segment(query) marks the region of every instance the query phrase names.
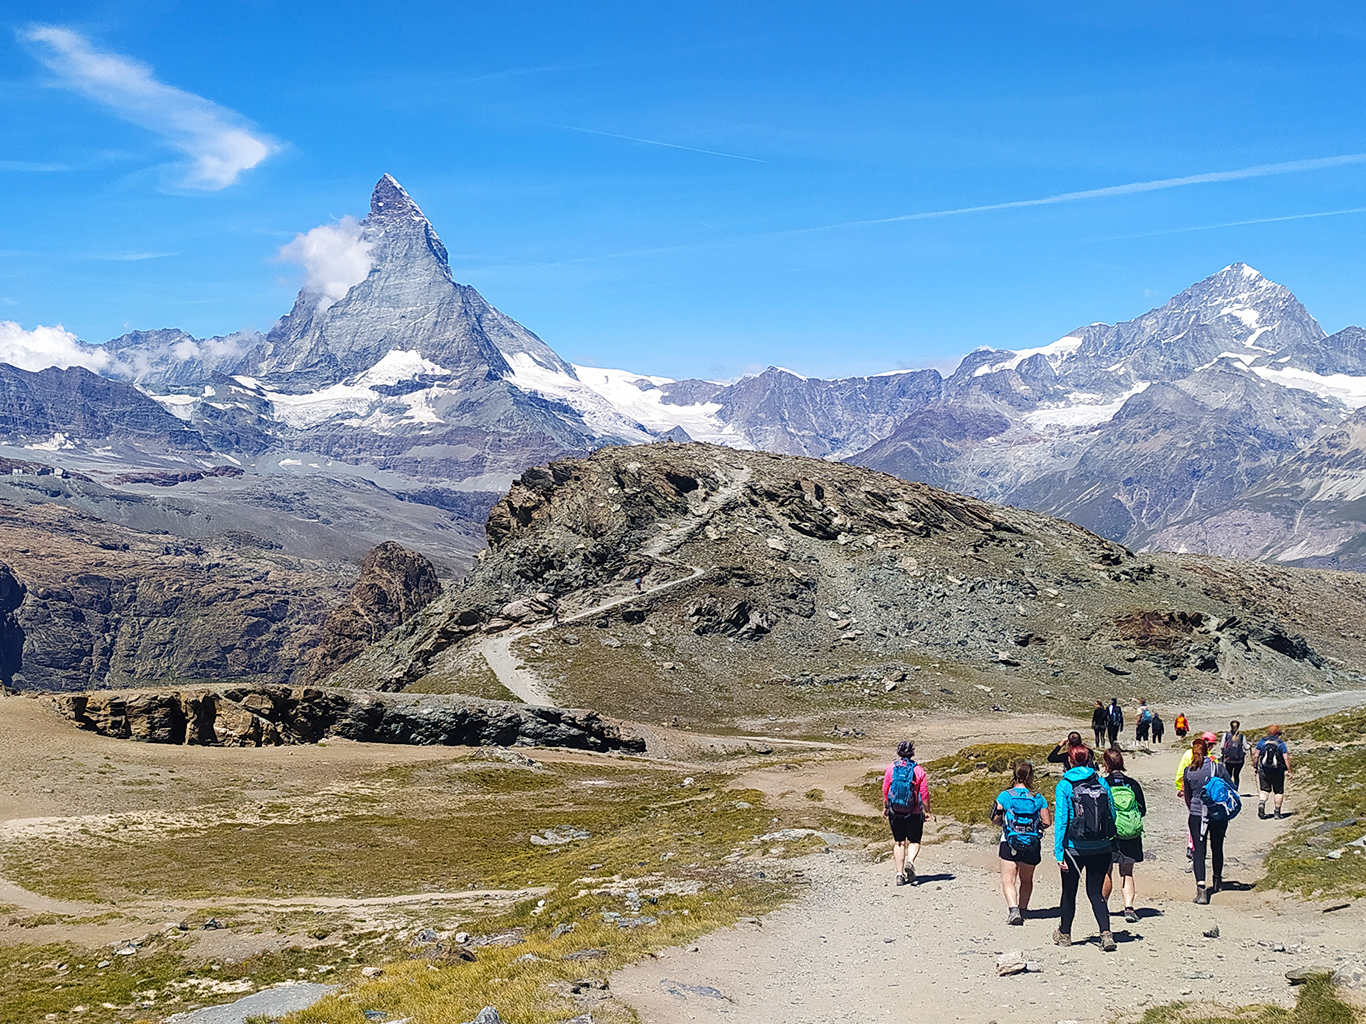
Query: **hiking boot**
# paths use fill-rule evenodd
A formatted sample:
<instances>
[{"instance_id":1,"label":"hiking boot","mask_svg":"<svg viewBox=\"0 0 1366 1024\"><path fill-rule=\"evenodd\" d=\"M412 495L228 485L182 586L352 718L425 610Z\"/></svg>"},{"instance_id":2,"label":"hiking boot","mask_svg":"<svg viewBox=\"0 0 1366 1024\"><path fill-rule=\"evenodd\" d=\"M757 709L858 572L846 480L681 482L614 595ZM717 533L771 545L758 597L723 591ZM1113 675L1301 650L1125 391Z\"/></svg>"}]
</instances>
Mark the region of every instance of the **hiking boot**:
<instances>
[{"instance_id":1,"label":"hiking boot","mask_svg":"<svg viewBox=\"0 0 1366 1024\"><path fill-rule=\"evenodd\" d=\"M1019 908L1014 907L1008 908L1007 925L1023 925L1023 917Z\"/></svg>"},{"instance_id":2,"label":"hiking boot","mask_svg":"<svg viewBox=\"0 0 1366 1024\"><path fill-rule=\"evenodd\" d=\"M1208 905L1210 902L1210 894L1208 890L1205 886L1199 886L1192 902L1199 905Z\"/></svg>"},{"instance_id":3,"label":"hiking boot","mask_svg":"<svg viewBox=\"0 0 1366 1024\"><path fill-rule=\"evenodd\" d=\"M916 874L914 866L910 864L905 866L904 877L907 884L914 884L916 878Z\"/></svg>"},{"instance_id":4,"label":"hiking boot","mask_svg":"<svg viewBox=\"0 0 1366 1024\"><path fill-rule=\"evenodd\" d=\"M1274 813L1277 820L1282 819L1283 817L1282 808L1276 808Z\"/></svg>"},{"instance_id":5,"label":"hiking boot","mask_svg":"<svg viewBox=\"0 0 1366 1024\"><path fill-rule=\"evenodd\" d=\"M1267 817L1265 802L1259 802L1258 807L1258 815L1259 819L1266 819Z\"/></svg>"},{"instance_id":6,"label":"hiking boot","mask_svg":"<svg viewBox=\"0 0 1366 1024\"><path fill-rule=\"evenodd\" d=\"M1208 892L1211 896L1221 891L1223 883L1221 879L1216 878L1208 888Z\"/></svg>"},{"instance_id":7,"label":"hiking boot","mask_svg":"<svg viewBox=\"0 0 1366 1024\"><path fill-rule=\"evenodd\" d=\"M1059 929L1055 929L1053 936L1053 940L1056 945L1064 947L1070 947L1071 943L1071 939L1069 934L1063 932Z\"/></svg>"},{"instance_id":8,"label":"hiking boot","mask_svg":"<svg viewBox=\"0 0 1366 1024\"><path fill-rule=\"evenodd\" d=\"M1133 907L1126 907L1123 912L1124 920L1128 923L1139 923L1139 917Z\"/></svg>"},{"instance_id":9,"label":"hiking boot","mask_svg":"<svg viewBox=\"0 0 1366 1024\"><path fill-rule=\"evenodd\" d=\"M906 879L903 874L897 874L895 880L895 885L899 887L906 884Z\"/></svg>"},{"instance_id":10,"label":"hiking boot","mask_svg":"<svg viewBox=\"0 0 1366 1024\"><path fill-rule=\"evenodd\" d=\"M1114 952L1118 948L1112 932L1107 930L1102 932L1100 938L1100 946L1103 952Z\"/></svg>"}]
</instances>

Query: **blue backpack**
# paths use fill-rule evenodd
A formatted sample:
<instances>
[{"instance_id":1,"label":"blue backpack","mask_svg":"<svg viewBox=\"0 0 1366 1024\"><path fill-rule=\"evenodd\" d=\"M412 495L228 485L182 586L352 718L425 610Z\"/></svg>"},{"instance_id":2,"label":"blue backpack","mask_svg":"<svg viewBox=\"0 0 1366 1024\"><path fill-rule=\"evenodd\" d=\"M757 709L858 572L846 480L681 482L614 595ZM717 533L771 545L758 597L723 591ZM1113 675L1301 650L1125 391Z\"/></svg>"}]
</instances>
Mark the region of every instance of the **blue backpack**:
<instances>
[{"instance_id":1,"label":"blue backpack","mask_svg":"<svg viewBox=\"0 0 1366 1024\"><path fill-rule=\"evenodd\" d=\"M1041 837L1041 824L1038 804L1034 795L1014 788L1003 793L997 798L1004 811L1003 841L1017 852L1032 852L1040 849Z\"/></svg>"},{"instance_id":2,"label":"blue backpack","mask_svg":"<svg viewBox=\"0 0 1366 1024\"><path fill-rule=\"evenodd\" d=\"M1217 821L1229 821L1236 817L1241 809L1241 798L1234 788L1218 774L1211 776L1202 789L1202 799L1207 807L1210 820Z\"/></svg>"},{"instance_id":3,"label":"blue backpack","mask_svg":"<svg viewBox=\"0 0 1366 1024\"><path fill-rule=\"evenodd\" d=\"M923 810L919 788L915 783L916 761L899 759L894 763L892 777L888 792L887 801L889 812L896 817L907 817L921 815Z\"/></svg>"}]
</instances>

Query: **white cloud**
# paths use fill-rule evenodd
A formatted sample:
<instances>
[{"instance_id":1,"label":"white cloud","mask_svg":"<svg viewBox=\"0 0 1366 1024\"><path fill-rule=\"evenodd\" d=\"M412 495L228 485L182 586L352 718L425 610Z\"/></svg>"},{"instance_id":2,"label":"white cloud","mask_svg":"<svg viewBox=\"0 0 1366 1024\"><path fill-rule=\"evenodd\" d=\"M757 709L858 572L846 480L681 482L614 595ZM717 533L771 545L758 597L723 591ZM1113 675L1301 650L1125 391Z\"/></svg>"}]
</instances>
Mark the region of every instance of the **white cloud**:
<instances>
[{"instance_id":1,"label":"white cloud","mask_svg":"<svg viewBox=\"0 0 1366 1024\"><path fill-rule=\"evenodd\" d=\"M332 225L323 225L298 235L280 250L279 259L302 265L305 270L304 292L318 297L317 309L321 311L344 297L351 288L365 279L372 267L371 244L364 236L362 223L347 215Z\"/></svg>"},{"instance_id":2,"label":"white cloud","mask_svg":"<svg viewBox=\"0 0 1366 1024\"><path fill-rule=\"evenodd\" d=\"M99 348L83 344L74 334L59 325L50 327L40 326L28 332L12 321L0 321L0 361L32 372L54 366L65 368L72 366L83 366L95 372L103 372L115 362L110 354Z\"/></svg>"},{"instance_id":3,"label":"white cloud","mask_svg":"<svg viewBox=\"0 0 1366 1024\"><path fill-rule=\"evenodd\" d=\"M158 81L150 67L123 55L98 50L82 35L64 27L38 25L21 32L21 38L37 46L40 61L57 76L63 86L111 109L119 117L154 132L191 159L181 185L192 188L217 191L234 183L241 172L255 167L279 148L271 139L255 131L241 116L204 98Z\"/></svg>"}]
</instances>

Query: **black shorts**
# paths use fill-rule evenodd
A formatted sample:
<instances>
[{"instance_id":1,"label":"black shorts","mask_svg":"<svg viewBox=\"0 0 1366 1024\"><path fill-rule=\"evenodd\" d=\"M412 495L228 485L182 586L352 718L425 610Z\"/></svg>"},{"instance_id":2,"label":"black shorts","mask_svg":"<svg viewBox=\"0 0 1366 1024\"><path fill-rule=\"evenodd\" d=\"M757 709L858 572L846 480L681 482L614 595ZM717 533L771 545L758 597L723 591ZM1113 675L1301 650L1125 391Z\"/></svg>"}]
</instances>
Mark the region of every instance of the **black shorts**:
<instances>
[{"instance_id":1,"label":"black shorts","mask_svg":"<svg viewBox=\"0 0 1366 1024\"><path fill-rule=\"evenodd\" d=\"M925 819L922 815L899 816L891 815L888 819L895 842L921 843L922 839Z\"/></svg>"},{"instance_id":2,"label":"black shorts","mask_svg":"<svg viewBox=\"0 0 1366 1024\"><path fill-rule=\"evenodd\" d=\"M1141 836L1127 838L1117 838L1112 841L1112 862L1119 865L1123 859L1132 863L1143 861L1144 857Z\"/></svg>"},{"instance_id":3,"label":"black shorts","mask_svg":"<svg viewBox=\"0 0 1366 1024\"><path fill-rule=\"evenodd\" d=\"M1259 772L1260 791L1278 794L1284 794L1285 769L1275 769L1273 770L1263 770Z\"/></svg>"},{"instance_id":4,"label":"black shorts","mask_svg":"<svg viewBox=\"0 0 1366 1024\"><path fill-rule=\"evenodd\" d=\"M1020 864L1036 866L1041 863L1042 855L1042 848L1041 844L1032 848L1018 849L1010 844L1003 840L999 845L998 853L1001 860L1013 862Z\"/></svg>"}]
</instances>

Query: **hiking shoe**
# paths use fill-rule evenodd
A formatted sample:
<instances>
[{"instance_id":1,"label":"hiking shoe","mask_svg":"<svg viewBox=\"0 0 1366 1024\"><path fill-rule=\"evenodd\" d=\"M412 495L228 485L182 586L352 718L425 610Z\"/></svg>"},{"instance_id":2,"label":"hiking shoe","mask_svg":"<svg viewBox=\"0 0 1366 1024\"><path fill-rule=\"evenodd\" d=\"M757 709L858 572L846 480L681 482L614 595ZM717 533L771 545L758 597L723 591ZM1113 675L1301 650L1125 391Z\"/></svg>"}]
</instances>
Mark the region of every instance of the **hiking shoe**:
<instances>
[{"instance_id":1,"label":"hiking shoe","mask_svg":"<svg viewBox=\"0 0 1366 1024\"><path fill-rule=\"evenodd\" d=\"M895 880L895 886L902 886L906 884L906 879L903 874L897 874Z\"/></svg>"},{"instance_id":2,"label":"hiking shoe","mask_svg":"<svg viewBox=\"0 0 1366 1024\"><path fill-rule=\"evenodd\" d=\"M1055 929L1053 936L1053 940L1056 945L1066 947L1070 947L1071 943L1071 939L1069 934L1063 932L1059 929Z\"/></svg>"},{"instance_id":3,"label":"hiking shoe","mask_svg":"<svg viewBox=\"0 0 1366 1024\"><path fill-rule=\"evenodd\" d=\"M1100 938L1100 946L1103 952L1114 952L1118 948L1112 932L1107 930L1102 932Z\"/></svg>"},{"instance_id":4,"label":"hiking shoe","mask_svg":"<svg viewBox=\"0 0 1366 1024\"><path fill-rule=\"evenodd\" d=\"M1126 907L1123 912L1124 920L1128 923L1139 923L1139 917L1133 907Z\"/></svg>"},{"instance_id":5,"label":"hiking shoe","mask_svg":"<svg viewBox=\"0 0 1366 1024\"><path fill-rule=\"evenodd\" d=\"M1211 896L1222 890L1222 881L1219 879L1214 879L1212 883L1208 888L1208 892Z\"/></svg>"},{"instance_id":6,"label":"hiking shoe","mask_svg":"<svg viewBox=\"0 0 1366 1024\"><path fill-rule=\"evenodd\" d=\"M1258 815L1259 819L1265 819L1268 817L1266 811L1265 803L1261 801L1258 805Z\"/></svg>"},{"instance_id":7,"label":"hiking shoe","mask_svg":"<svg viewBox=\"0 0 1366 1024\"><path fill-rule=\"evenodd\" d=\"M1206 887L1200 885L1192 902L1199 905L1208 905L1210 902L1210 893Z\"/></svg>"},{"instance_id":8,"label":"hiking shoe","mask_svg":"<svg viewBox=\"0 0 1366 1024\"><path fill-rule=\"evenodd\" d=\"M1019 908L1008 908L1007 925L1023 925L1023 917Z\"/></svg>"},{"instance_id":9,"label":"hiking shoe","mask_svg":"<svg viewBox=\"0 0 1366 1024\"><path fill-rule=\"evenodd\" d=\"M908 864L905 869L904 873L904 877L907 884L914 884L916 877L915 869L913 865Z\"/></svg>"},{"instance_id":10,"label":"hiking shoe","mask_svg":"<svg viewBox=\"0 0 1366 1024\"><path fill-rule=\"evenodd\" d=\"M1276 808L1274 813L1277 820L1282 819L1283 817L1282 808Z\"/></svg>"}]
</instances>

